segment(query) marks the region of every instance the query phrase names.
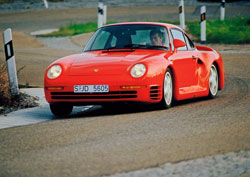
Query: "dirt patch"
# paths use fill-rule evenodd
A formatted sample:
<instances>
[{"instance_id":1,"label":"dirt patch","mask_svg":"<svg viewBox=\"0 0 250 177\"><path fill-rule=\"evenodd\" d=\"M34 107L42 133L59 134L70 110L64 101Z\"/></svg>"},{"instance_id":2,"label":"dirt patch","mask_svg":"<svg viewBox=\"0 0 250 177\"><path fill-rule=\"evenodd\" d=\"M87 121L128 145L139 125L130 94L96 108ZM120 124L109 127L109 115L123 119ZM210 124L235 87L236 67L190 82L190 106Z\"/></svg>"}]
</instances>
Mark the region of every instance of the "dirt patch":
<instances>
[{"instance_id":1,"label":"dirt patch","mask_svg":"<svg viewBox=\"0 0 250 177\"><path fill-rule=\"evenodd\" d=\"M0 115L3 114L7 114L7 113L21 109L34 107L38 106L38 102L37 104L38 98L36 97L34 97L24 93L20 93L19 97L18 97L14 99L9 99L7 104L0 105ZM0 97L1 99L1 95Z\"/></svg>"},{"instance_id":2,"label":"dirt patch","mask_svg":"<svg viewBox=\"0 0 250 177\"><path fill-rule=\"evenodd\" d=\"M3 63L0 63L0 115L3 114L5 114L15 110L32 107L38 106L39 105L35 102L39 99L26 94L22 93L18 96L13 97L11 96L7 72L6 67Z\"/></svg>"},{"instance_id":3,"label":"dirt patch","mask_svg":"<svg viewBox=\"0 0 250 177\"><path fill-rule=\"evenodd\" d=\"M13 45L14 48L39 48L43 47L43 45L40 41L33 37L21 31L12 31ZM3 46L3 38L1 34L0 37L0 45Z\"/></svg>"},{"instance_id":4,"label":"dirt patch","mask_svg":"<svg viewBox=\"0 0 250 177\"><path fill-rule=\"evenodd\" d=\"M29 87L30 86L36 86L43 87L43 79L44 73L47 67L54 61L59 58L75 53L76 52L70 51L59 50L48 48L42 44L39 40L34 37L19 31L13 31L13 39L14 51L17 69L18 81L19 84ZM4 61L2 62L5 63L5 57L3 48L0 48L0 61ZM2 47L3 45L3 40L0 39Z\"/></svg>"},{"instance_id":5,"label":"dirt patch","mask_svg":"<svg viewBox=\"0 0 250 177\"><path fill-rule=\"evenodd\" d=\"M71 41L75 44L81 47L84 47L87 43L90 38L93 34L93 32L89 33L87 33L78 35L71 37Z\"/></svg>"},{"instance_id":6,"label":"dirt patch","mask_svg":"<svg viewBox=\"0 0 250 177\"><path fill-rule=\"evenodd\" d=\"M217 50L226 50L224 51L230 50L245 51L249 51L250 49L250 44L240 44L242 45L238 44L237 45L227 44L208 44L207 46L211 47Z\"/></svg>"}]
</instances>

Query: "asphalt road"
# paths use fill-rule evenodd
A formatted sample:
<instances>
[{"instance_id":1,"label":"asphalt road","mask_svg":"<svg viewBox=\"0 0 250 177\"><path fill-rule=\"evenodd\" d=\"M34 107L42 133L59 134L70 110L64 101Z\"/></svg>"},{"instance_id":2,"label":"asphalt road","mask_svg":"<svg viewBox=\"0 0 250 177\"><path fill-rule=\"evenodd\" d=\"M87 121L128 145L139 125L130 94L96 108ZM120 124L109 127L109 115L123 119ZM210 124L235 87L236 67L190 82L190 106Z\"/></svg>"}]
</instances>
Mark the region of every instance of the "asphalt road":
<instances>
[{"instance_id":1,"label":"asphalt road","mask_svg":"<svg viewBox=\"0 0 250 177\"><path fill-rule=\"evenodd\" d=\"M249 55L239 56L231 54L224 54L224 61L226 73L226 82L225 89L221 91L216 99L210 100L205 98L178 102L171 109L165 110L160 110L151 105L136 106L124 106L115 108L109 108L95 107L87 111L81 111L72 115L70 119L55 120L38 124L27 126L0 130L0 176L97 176L113 174L119 172L133 171L133 170L152 167L168 162L176 162L195 158L241 150L250 151L250 94L249 90L250 82L250 64Z\"/></svg>"},{"instance_id":2,"label":"asphalt road","mask_svg":"<svg viewBox=\"0 0 250 177\"><path fill-rule=\"evenodd\" d=\"M212 155L242 151L250 151L250 111L249 107L250 101L250 54L246 53L242 54L238 53L223 53L225 72L226 70L226 81L225 88L219 93L217 98L210 100L205 98L183 101L174 104L172 109L162 110L152 105L138 105L124 106L109 108L104 108L96 106L86 111L77 111L68 119L55 119L50 121L32 125L12 128L0 130L0 176L101 176L158 166L167 162L177 162ZM60 55L55 51L50 50L54 56ZM45 109L44 116L48 115L48 109Z\"/></svg>"}]
</instances>

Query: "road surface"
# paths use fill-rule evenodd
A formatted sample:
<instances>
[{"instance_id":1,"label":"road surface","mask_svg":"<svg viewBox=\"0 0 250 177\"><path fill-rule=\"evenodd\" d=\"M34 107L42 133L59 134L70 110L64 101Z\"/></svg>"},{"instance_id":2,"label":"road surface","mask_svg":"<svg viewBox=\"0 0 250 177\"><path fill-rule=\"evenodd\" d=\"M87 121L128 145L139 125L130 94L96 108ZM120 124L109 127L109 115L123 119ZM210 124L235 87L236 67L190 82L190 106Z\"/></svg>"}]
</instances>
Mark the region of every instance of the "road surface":
<instances>
[{"instance_id":1,"label":"road surface","mask_svg":"<svg viewBox=\"0 0 250 177\"><path fill-rule=\"evenodd\" d=\"M217 98L210 100L205 98L183 101L174 104L171 109L162 110L152 105L123 106L115 108L104 108L96 106L84 111L78 110L68 119L54 119L36 124L4 129L0 130L0 176L101 176L155 167L167 163L173 163L215 155L234 152L250 152L250 146L250 68L250 52L243 52L233 53L229 51L222 53L226 75L225 88L219 93ZM36 43L36 48L19 47L19 55L22 59L19 64L26 61L25 65L31 64L25 58L33 59L33 66L44 65L56 58L73 52L42 47L42 43ZM49 109L45 107L38 116L47 118L51 116ZM42 75L42 69L37 71ZM24 27L23 31L28 30Z\"/></svg>"}]
</instances>

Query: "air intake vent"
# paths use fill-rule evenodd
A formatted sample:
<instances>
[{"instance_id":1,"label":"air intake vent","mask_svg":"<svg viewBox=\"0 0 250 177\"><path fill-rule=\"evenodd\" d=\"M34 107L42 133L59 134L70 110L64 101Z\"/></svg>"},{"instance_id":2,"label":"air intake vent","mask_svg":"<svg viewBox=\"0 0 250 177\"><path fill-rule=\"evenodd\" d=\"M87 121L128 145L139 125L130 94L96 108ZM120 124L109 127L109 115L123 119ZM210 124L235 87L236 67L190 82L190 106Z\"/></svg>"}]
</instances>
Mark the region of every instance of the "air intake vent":
<instances>
[{"instance_id":1,"label":"air intake vent","mask_svg":"<svg viewBox=\"0 0 250 177\"><path fill-rule=\"evenodd\" d=\"M161 98L160 90L160 86L151 86L150 89L150 98L153 100L157 100Z\"/></svg>"}]
</instances>

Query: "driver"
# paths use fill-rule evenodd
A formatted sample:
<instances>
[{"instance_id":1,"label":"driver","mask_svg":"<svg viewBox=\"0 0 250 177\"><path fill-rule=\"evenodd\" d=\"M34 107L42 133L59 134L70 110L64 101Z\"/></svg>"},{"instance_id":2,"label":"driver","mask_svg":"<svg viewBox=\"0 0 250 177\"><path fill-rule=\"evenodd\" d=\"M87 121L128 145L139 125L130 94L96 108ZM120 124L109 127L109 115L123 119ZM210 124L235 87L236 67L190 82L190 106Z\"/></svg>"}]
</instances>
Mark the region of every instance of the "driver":
<instances>
[{"instance_id":1,"label":"driver","mask_svg":"<svg viewBox=\"0 0 250 177\"><path fill-rule=\"evenodd\" d=\"M150 34L150 38L152 45L157 46L165 46L164 42L165 42L163 33L159 30L157 29L155 29L151 31Z\"/></svg>"}]
</instances>

